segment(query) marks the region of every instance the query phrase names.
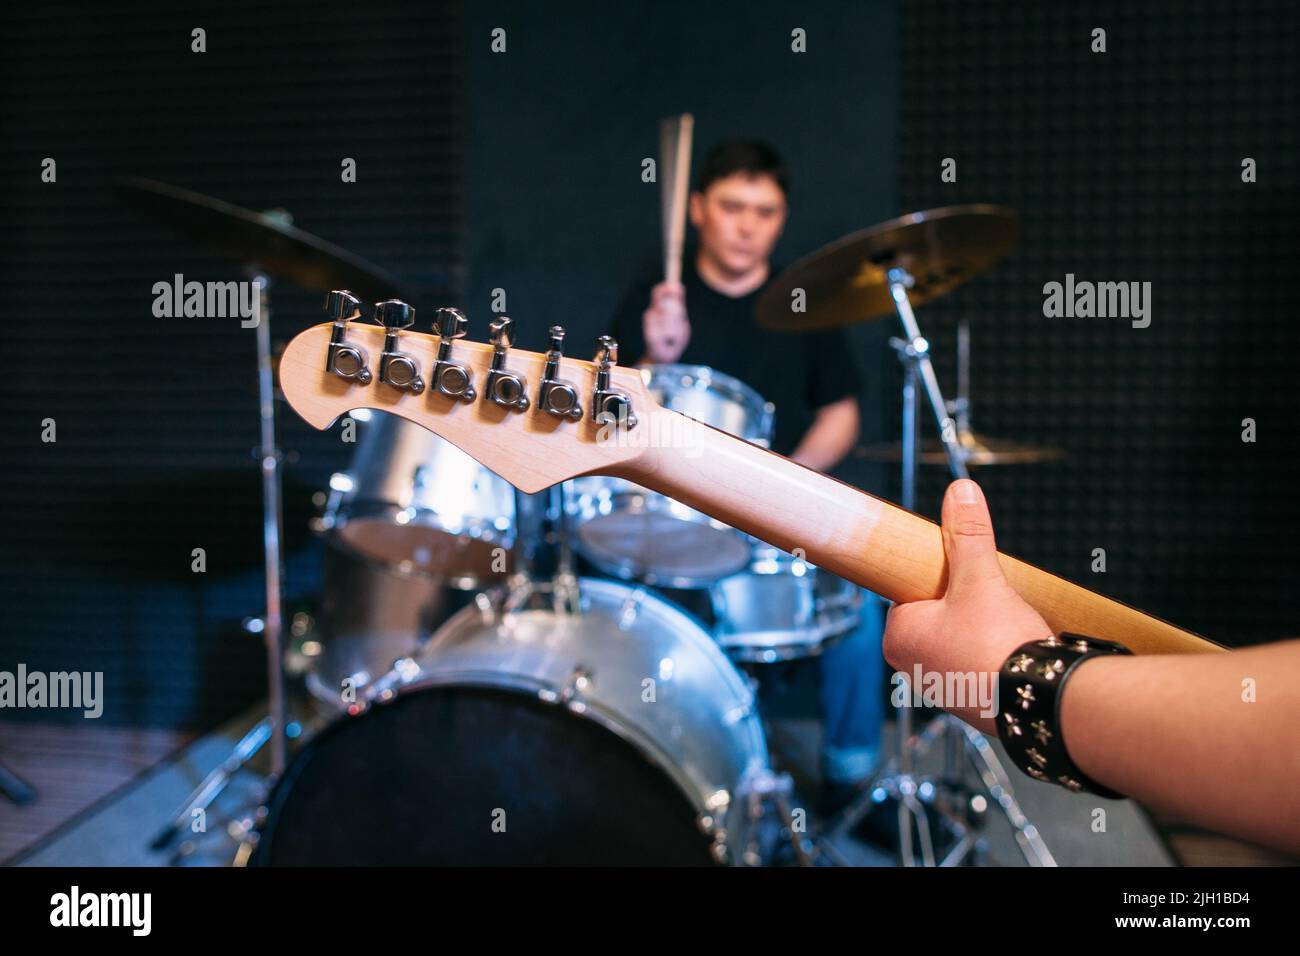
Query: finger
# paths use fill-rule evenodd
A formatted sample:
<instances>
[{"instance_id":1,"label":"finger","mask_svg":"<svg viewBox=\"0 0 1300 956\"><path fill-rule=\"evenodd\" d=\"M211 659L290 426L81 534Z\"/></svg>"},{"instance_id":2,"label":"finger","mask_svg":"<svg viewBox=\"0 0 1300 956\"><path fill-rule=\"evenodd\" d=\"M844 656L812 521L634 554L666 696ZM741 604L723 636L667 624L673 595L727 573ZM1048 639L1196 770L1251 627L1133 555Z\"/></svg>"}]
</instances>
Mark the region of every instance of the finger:
<instances>
[{"instance_id":1,"label":"finger","mask_svg":"<svg viewBox=\"0 0 1300 956\"><path fill-rule=\"evenodd\" d=\"M882 639L882 653L887 663L896 670L906 670L916 658L914 646L914 628L909 625L911 621L905 620L907 605L894 605L887 612Z\"/></svg>"},{"instance_id":2,"label":"finger","mask_svg":"<svg viewBox=\"0 0 1300 956\"><path fill-rule=\"evenodd\" d=\"M1004 583L1005 579L998 563L996 546L991 517L982 491L974 481L962 479L949 484L942 506L942 526L945 551L948 562L948 579L946 597L958 597L993 583Z\"/></svg>"}]
</instances>

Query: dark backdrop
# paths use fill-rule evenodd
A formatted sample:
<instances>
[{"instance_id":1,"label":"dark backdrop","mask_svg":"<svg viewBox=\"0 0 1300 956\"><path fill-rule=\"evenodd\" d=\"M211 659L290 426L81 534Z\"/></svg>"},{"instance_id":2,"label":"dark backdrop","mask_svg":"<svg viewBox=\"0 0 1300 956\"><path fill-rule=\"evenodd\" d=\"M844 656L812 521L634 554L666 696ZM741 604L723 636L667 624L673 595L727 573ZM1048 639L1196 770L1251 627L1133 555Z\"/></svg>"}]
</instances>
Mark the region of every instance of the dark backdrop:
<instances>
[{"instance_id":1,"label":"dark backdrop","mask_svg":"<svg viewBox=\"0 0 1300 956\"><path fill-rule=\"evenodd\" d=\"M1295 272L1300 189L1295 4L1275 0L1241 3L969 3L958 0L916 0L903 14L900 201L908 209L987 200L1017 207L1025 227L1019 250L995 271L919 312L950 384L955 322L964 315L972 321L975 424L984 433L1063 446L1071 458L1058 464L983 471L1003 547L1036 563L1224 642L1237 643L1293 635L1300 629L1300 562L1293 542L1300 506L1297 490L1297 290ZM1143 330L1115 318L1043 318L1043 284L1068 274L1084 279L1152 282L1152 323ZM942 488L942 473L928 472L921 503L933 513ZM958 159L958 182L940 182L942 158ZM1242 158L1257 160L1258 182L1242 183ZM1091 53L1091 30L1107 30L1106 53ZM1256 420L1258 441L1242 443L1242 419ZM1091 571L1095 548L1106 551L1106 573Z\"/></svg>"},{"instance_id":2,"label":"dark backdrop","mask_svg":"<svg viewBox=\"0 0 1300 956\"><path fill-rule=\"evenodd\" d=\"M240 279L239 271L126 207L113 190L118 175L148 176L255 209L287 207L298 225L431 289L454 283L460 259L463 62L458 4L434 2L397 6L227 0L205 4L136 3L119 5L54 2L7 8L0 33L1 98L0 269L12 356L3 384L0 487L0 668L105 671L105 722L203 726L265 694L261 644L238 629L241 617L261 613L261 527L254 333L234 319L154 318L152 285L177 273L198 281ZM288 583L293 605L317 586L317 554L306 528L312 492L349 459L337 429L319 434L286 411L281 444L294 453L285 475ZM321 319L321 296L283 285L273 292L274 334L280 340ZM78 719L76 712L13 711L4 717ZM40 182L42 158L57 160L57 183ZM207 30L207 53L191 53L192 28ZM341 182L342 158L357 159L357 183ZM207 573L191 573L191 550L206 549ZM57 443L40 442L44 418L56 419ZM440 303L445 291L415 304Z\"/></svg>"},{"instance_id":3,"label":"dark backdrop","mask_svg":"<svg viewBox=\"0 0 1300 956\"><path fill-rule=\"evenodd\" d=\"M710 145L724 139L762 137L779 149L792 173L792 213L774 260L787 264L840 235L892 216L897 210L894 196L897 95L897 15L893 1L847 4L669 0L652 4L562 3L558 4L474 3L467 8L471 73L467 159L466 298L473 328L482 330L490 319L492 289L503 289L523 347L541 349L550 324L565 325L571 354L590 359L596 337L609 329L609 319L630 280L662 273L659 185L641 180L643 158L659 156L659 120L686 111L695 116L694 169ZM865 434L870 440L882 435L882 326L852 329L855 353L865 375ZM841 476L867 487L880 486L880 472L857 461ZM498 26L506 31L506 53L492 53L488 39ZM791 32L804 29L808 52L793 53Z\"/></svg>"},{"instance_id":4,"label":"dark backdrop","mask_svg":"<svg viewBox=\"0 0 1300 956\"><path fill-rule=\"evenodd\" d=\"M390 269L418 286L417 310L452 301L467 307L476 338L486 330L488 289L504 286L527 348L552 321L569 326L576 355L591 347L626 280L656 258L659 191L640 181L640 160L657 152L657 120L672 111L692 110L702 142L738 135L767 135L786 153L796 179L795 208L781 254L788 260L837 235L893 213L896 24L892 4L853 8L739 4L603 9L599 4L513 5L256 3L239 0L179 12L160 2L116 10L64 2L8 13L3 32L3 202L8 214L0 268L23 360L4 382L1 590L5 611L0 668L104 670L108 722L208 725L264 693L261 643L238 632L239 620L262 610L253 332L230 320L153 318L151 285L178 272L198 281L240 279L239 271L128 208L113 191L119 175L149 176L254 209L285 207L296 224ZM283 415L289 604L303 605L319 582L319 549L306 530L311 494L348 461L349 446ZM319 320L319 296L282 285L273 295L277 340ZM358 159L358 182L342 184L338 166L345 155ZM507 28L508 53L490 53L490 30ZM790 52L790 30L807 30L809 54ZM57 159L58 183L40 183L40 161ZM207 30L207 53L191 53L191 29ZM41 420L57 421L58 442L40 443ZM207 573L189 570L194 547L207 550ZM70 713L12 711L8 716L75 719ZM854 332L865 357L877 329ZM462 237L471 280L462 285ZM42 337L57 332L58 358ZM873 422L883 405L866 401Z\"/></svg>"},{"instance_id":5,"label":"dark backdrop","mask_svg":"<svg viewBox=\"0 0 1300 956\"><path fill-rule=\"evenodd\" d=\"M3 381L0 585L0 666L106 671L109 722L207 724L262 694L261 647L233 626L261 608L253 335L233 321L153 319L151 284L179 272L198 280L238 278L238 273L127 209L110 190L116 175L145 174L255 208L288 207L300 225L392 269L421 287L417 308L460 298L479 336L488 322L488 289L502 287L529 348L552 321L570 326L576 353L602 330L623 283L658 254L658 190L639 181L640 159L657 151L657 119L676 110L696 113L699 143L760 132L783 149L795 174L794 215L779 254L786 262L838 235L910 209L961 201L1002 201L1022 210L1025 240L1008 263L922 312L949 384L952 325L960 314L974 319L976 423L986 433L1065 445L1068 463L985 473L1004 545L1032 560L1226 641L1289 634L1297 617L1294 460L1296 143L1295 17L1282 2L1103 9L1093 16L1046 4L987 5L918 0L897 19L892 5L661 4L628 10L585 5L335 5L233 1L178 14L162 3L111 9L56 2L7 12L3 28L0 269L16 358ZM310 493L347 460L347 446L286 416L289 587L300 598L316 586L317 556L305 530ZM1098 320L1043 320L1040 287L1070 270L1083 278L1153 281L1156 311L1149 330ZM892 369L881 323L852 333L867 380L868 440L893 418ZM275 294L277 338L317 321L318 296L286 288ZM1086 48L1093 25L1108 27L1110 52L1095 58ZM959 158L959 182L939 183L941 157ZM209 53L189 53L191 27L207 28ZM339 182L341 157L358 158L358 183ZM191 548L207 548L208 574L189 573ZM1257 158L1260 182L1240 183L1240 159ZM491 54L488 32L507 28L508 54ZM40 183L42 157L58 159L58 184ZM1107 548L1108 574L1089 573L1092 548ZM809 53L789 52L791 28L807 29ZM1240 443L1241 418L1259 422L1259 442ZM57 419L58 443L40 443L40 421ZM941 482L929 475L922 505L932 511Z\"/></svg>"}]
</instances>

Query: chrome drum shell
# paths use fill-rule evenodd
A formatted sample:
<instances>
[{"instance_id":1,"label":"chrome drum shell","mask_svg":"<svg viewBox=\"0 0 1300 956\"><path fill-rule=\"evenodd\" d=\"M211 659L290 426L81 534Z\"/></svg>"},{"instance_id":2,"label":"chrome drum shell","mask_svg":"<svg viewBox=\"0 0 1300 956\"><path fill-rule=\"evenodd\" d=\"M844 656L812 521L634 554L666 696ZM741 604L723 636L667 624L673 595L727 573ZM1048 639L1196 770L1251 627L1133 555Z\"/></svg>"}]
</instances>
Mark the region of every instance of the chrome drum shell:
<instances>
[{"instance_id":1,"label":"chrome drum shell","mask_svg":"<svg viewBox=\"0 0 1300 956\"><path fill-rule=\"evenodd\" d=\"M515 539L515 501L512 486L446 440L400 417L374 411L364 422L349 471L335 475L320 527L336 534L343 545L368 558L389 564L403 572L419 572L444 575L449 585L468 590L502 579L509 566L509 551ZM363 409L351 413L362 421Z\"/></svg>"}]
</instances>

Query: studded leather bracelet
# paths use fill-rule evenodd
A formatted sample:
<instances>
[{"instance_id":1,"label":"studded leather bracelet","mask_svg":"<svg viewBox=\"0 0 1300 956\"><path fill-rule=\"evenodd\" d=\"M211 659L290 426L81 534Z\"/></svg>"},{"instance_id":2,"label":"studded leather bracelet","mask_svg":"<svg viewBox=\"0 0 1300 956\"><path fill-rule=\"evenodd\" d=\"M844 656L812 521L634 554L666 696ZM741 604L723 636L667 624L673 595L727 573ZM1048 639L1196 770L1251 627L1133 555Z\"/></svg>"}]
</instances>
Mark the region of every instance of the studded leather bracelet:
<instances>
[{"instance_id":1,"label":"studded leather bracelet","mask_svg":"<svg viewBox=\"0 0 1300 956\"><path fill-rule=\"evenodd\" d=\"M1074 792L1090 792L1109 799L1119 799L1124 796L1091 780L1070 760L1060 728L1060 709L1066 680L1081 661L1100 656L1132 653L1122 645L1073 634L1062 635L1022 644L1003 664L999 678L1000 712L997 722L999 736L1009 755L1019 768L1033 778L1062 785Z\"/></svg>"}]
</instances>

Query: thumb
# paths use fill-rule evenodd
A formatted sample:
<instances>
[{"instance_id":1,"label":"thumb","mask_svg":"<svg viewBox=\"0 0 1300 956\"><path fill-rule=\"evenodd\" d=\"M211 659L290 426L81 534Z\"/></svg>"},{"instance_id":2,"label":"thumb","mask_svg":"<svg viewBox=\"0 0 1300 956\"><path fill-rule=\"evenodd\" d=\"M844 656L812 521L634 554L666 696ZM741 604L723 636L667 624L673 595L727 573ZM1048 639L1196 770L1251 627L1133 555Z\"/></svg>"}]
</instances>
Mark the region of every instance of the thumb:
<instances>
[{"instance_id":1,"label":"thumb","mask_svg":"<svg viewBox=\"0 0 1300 956\"><path fill-rule=\"evenodd\" d=\"M949 484L942 506L942 526L944 545L948 563L947 596L959 597L983 586L1006 581L998 562L991 517L982 491L974 481L962 479Z\"/></svg>"}]
</instances>

